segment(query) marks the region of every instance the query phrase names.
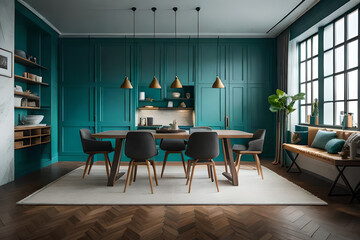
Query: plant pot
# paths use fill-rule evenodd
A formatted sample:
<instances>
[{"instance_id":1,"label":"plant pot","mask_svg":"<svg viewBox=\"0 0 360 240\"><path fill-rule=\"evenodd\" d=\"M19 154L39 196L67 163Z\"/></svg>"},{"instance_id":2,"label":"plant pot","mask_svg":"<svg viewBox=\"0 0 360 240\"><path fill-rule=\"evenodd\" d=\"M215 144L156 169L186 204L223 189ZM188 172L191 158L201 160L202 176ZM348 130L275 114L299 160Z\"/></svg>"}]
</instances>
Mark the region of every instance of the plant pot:
<instances>
[{"instance_id":1,"label":"plant pot","mask_svg":"<svg viewBox=\"0 0 360 240\"><path fill-rule=\"evenodd\" d=\"M318 125L319 123L319 121L318 116L310 116L310 124L314 125Z\"/></svg>"}]
</instances>

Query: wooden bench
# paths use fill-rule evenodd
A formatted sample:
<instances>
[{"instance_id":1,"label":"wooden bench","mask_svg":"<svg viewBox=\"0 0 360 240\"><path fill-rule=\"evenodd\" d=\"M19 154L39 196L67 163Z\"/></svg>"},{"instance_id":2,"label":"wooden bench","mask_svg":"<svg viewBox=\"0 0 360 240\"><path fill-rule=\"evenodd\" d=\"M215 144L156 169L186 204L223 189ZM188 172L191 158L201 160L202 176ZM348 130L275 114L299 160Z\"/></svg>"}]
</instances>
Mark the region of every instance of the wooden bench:
<instances>
[{"instance_id":1,"label":"wooden bench","mask_svg":"<svg viewBox=\"0 0 360 240\"><path fill-rule=\"evenodd\" d=\"M292 162L290 166L287 171L290 172L294 165L299 170L296 172L302 172L296 161L299 155L301 155L332 165L337 169L338 173L337 177L334 180L328 195L331 196L337 196L352 195L351 202L356 198L360 200L358 196L360 189L360 181L353 190L349 182L344 174L344 170L348 167L360 167L360 159L342 159L339 154L330 154L325 150L311 147L313 141L319 129L320 130L335 131L339 139L343 139L346 140L350 135L357 131L350 131L335 129L328 129L317 127L308 127L308 145L286 144L288 143L283 144L283 148L286 154ZM349 190L351 194L336 194L332 192L337 184L341 176L346 186ZM294 157L291 152L295 153Z\"/></svg>"}]
</instances>

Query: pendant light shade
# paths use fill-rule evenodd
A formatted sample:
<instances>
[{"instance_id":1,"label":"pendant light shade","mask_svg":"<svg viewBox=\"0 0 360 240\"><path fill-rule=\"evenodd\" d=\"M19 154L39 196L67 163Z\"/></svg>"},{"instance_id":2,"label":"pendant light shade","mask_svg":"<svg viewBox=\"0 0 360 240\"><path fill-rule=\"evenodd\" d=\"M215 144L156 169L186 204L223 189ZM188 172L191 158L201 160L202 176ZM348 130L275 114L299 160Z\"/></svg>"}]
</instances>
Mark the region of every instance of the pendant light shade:
<instances>
[{"instance_id":1,"label":"pendant light shade","mask_svg":"<svg viewBox=\"0 0 360 240\"><path fill-rule=\"evenodd\" d=\"M156 57L155 52L156 54L156 48L155 50L156 45L155 36L156 28L155 13L157 9L154 6L151 10L153 11L154 15L153 14L154 18L153 20L154 22L153 42L153 54L154 58L153 62L154 66L154 77L152 81L149 86L149 88L161 89L161 86L158 81L155 75L156 69L155 63Z\"/></svg>"},{"instance_id":2,"label":"pendant light shade","mask_svg":"<svg viewBox=\"0 0 360 240\"><path fill-rule=\"evenodd\" d=\"M215 81L212 86L212 88L225 88L222 82L218 76L217 76Z\"/></svg>"},{"instance_id":3,"label":"pendant light shade","mask_svg":"<svg viewBox=\"0 0 360 240\"><path fill-rule=\"evenodd\" d=\"M158 81L155 75L154 77L151 83L150 82L149 88L161 89L161 86Z\"/></svg>"},{"instance_id":4,"label":"pendant light shade","mask_svg":"<svg viewBox=\"0 0 360 240\"><path fill-rule=\"evenodd\" d=\"M131 84L131 83L128 78L127 76L126 76L123 83L122 82L121 88L126 89L132 89L133 87Z\"/></svg>"},{"instance_id":5,"label":"pendant light shade","mask_svg":"<svg viewBox=\"0 0 360 240\"><path fill-rule=\"evenodd\" d=\"M176 76L174 81L172 82L171 87L172 88L182 88L182 85L180 81L177 76Z\"/></svg>"},{"instance_id":6,"label":"pendant light shade","mask_svg":"<svg viewBox=\"0 0 360 240\"><path fill-rule=\"evenodd\" d=\"M177 17L176 13L178 9L179 8L175 7L173 9L175 17L175 76L176 74L175 79L171 85L170 88L182 88L182 85L178 77L177 76Z\"/></svg>"},{"instance_id":7,"label":"pendant light shade","mask_svg":"<svg viewBox=\"0 0 360 240\"><path fill-rule=\"evenodd\" d=\"M222 82L220 78L219 77L219 55L218 57L219 49L219 38L218 36L217 43L217 64L216 68L217 74L216 79L212 86L212 88L225 88L225 87Z\"/></svg>"}]
</instances>

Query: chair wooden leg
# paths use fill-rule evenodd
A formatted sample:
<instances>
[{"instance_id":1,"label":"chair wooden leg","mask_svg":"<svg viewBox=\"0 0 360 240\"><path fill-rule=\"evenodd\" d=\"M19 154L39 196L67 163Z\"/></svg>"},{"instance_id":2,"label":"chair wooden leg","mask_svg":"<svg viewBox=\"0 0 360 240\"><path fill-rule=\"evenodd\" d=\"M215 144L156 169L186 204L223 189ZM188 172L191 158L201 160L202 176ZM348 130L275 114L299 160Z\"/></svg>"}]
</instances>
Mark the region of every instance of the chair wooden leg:
<instances>
[{"instance_id":1,"label":"chair wooden leg","mask_svg":"<svg viewBox=\"0 0 360 240\"><path fill-rule=\"evenodd\" d=\"M104 153L105 163L106 171L108 179L110 174L109 173L108 155L106 154L108 153Z\"/></svg>"},{"instance_id":2,"label":"chair wooden leg","mask_svg":"<svg viewBox=\"0 0 360 240\"><path fill-rule=\"evenodd\" d=\"M262 179L263 181L263 174L260 162L260 160L257 154L255 154L256 161L258 165L258 167L260 171Z\"/></svg>"},{"instance_id":3,"label":"chair wooden leg","mask_svg":"<svg viewBox=\"0 0 360 240\"><path fill-rule=\"evenodd\" d=\"M188 193L190 193L191 189L192 182L193 178L194 172L195 167L198 160L195 160L192 167L192 171L190 181Z\"/></svg>"},{"instance_id":4,"label":"chair wooden leg","mask_svg":"<svg viewBox=\"0 0 360 240\"><path fill-rule=\"evenodd\" d=\"M131 186L133 180L134 170L136 166L136 163L135 160L131 166L130 173L130 177L129 186Z\"/></svg>"},{"instance_id":5,"label":"chair wooden leg","mask_svg":"<svg viewBox=\"0 0 360 240\"><path fill-rule=\"evenodd\" d=\"M148 160L146 160L146 163L148 171L150 184L152 195L153 193L153 186L152 182L150 169L150 165Z\"/></svg>"},{"instance_id":6,"label":"chair wooden leg","mask_svg":"<svg viewBox=\"0 0 360 240\"><path fill-rule=\"evenodd\" d=\"M91 158L89 167L87 175L88 174L89 175L93 165L94 161L94 153Z\"/></svg>"},{"instance_id":7,"label":"chair wooden leg","mask_svg":"<svg viewBox=\"0 0 360 240\"><path fill-rule=\"evenodd\" d=\"M213 183L214 179L212 168L213 168L212 165L208 165L210 170L211 181L212 181Z\"/></svg>"},{"instance_id":8,"label":"chair wooden leg","mask_svg":"<svg viewBox=\"0 0 360 240\"><path fill-rule=\"evenodd\" d=\"M129 175L131 168L133 164L133 160L132 159L129 163L127 174L126 181L125 180L124 194L126 191L127 185L129 177Z\"/></svg>"},{"instance_id":9,"label":"chair wooden leg","mask_svg":"<svg viewBox=\"0 0 360 240\"><path fill-rule=\"evenodd\" d=\"M187 175L187 180L186 184L187 186L190 179L191 164L194 162L192 160L188 160Z\"/></svg>"},{"instance_id":10,"label":"chair wooden leg","mask_svg":"<svg viewBox=\"0 0 360 240\"><path fill-rule=\"evenodd\" d=\"M218 183L216 172L215 166L215 162L211 159L212 164L213 168L214 175L215 179L216 187L217 187L217 191L219 192L219 188Z\"/></svg>"},{"instance_id":11,"label":"chair wooden leg","mask_svg":"<svg viewBox=\"0 0 360 240\"><path fill-rule=\"evenodd\" d=\"M91 153L88 157L88 159L87 159L85 167L82 178L84 179L88 166L91 159L93 155Z\"/></svg>"},{"instance_id":12,"label":"chair wooden leg","mask_svg":"<svg viewBox=\"0 0 360 240\"><path fill-rule=\"evenodd\" d=\"M187 171L185 166L184 155L183 157L183 152L180 152L182 160L182 162L185 174L185 178L187 175Z\"/></svg>"},{"instance_id":13,"label":"chair wooden leg","mask_svg":"<svg viewBox=\"0 0 360 240\"><path fill-rule=\"evenodd\" d=\"M237 168L237 175L239 173L240 167L241 158L241 154L237 154L236 163L238 164L235 164L235 168Z\"/></svg>"},{"instance_id":14,"label":"chair wooden leg","mask_svg":"<svg viewBox=\"0 0 360 240\"><path fill-rule=\"evenodd\" d=\"M259 167L257 162L256 155L257 154L252 154L254 158L255 164L258 174L259 176L260 174Z\"/></svg>"},{"instance_id":15,"label":"chair wooden leg","mask_svg":"<svg viewBox=\"0 0 360 240\"><path fill-rule=\"evenodd\" d=\"M134 175L133 182L137 181L136 180L137 172L137 167L139 166L135 165Z\"/></svg>"},{"instance_id":16,"label":"chair wooden leg","mask_svg":"<svg viewBox=\"0 0 360 240\"><path fill-rule=\"evenodd\" d=\"M163 172L164 174L165 167L169 153L167 150L165 153L165 155L162 168L161 177L162 179L163 176Z\"/></svg>"},{"instance_id":17,"label":"chair wooden leg","mask_svg":"<svg viewBox=\"0 0 360 240\"><path fill-rule=\"evenodd\" d=\"M156 170L155 162L156 161L152 160L150 161L153 168L155 180L157 186L158 186L158 182Z\"/></svg>"},{"instance_id":18,"label":"chair wooden leg","mask_svg":"<svg viewBox=\"0 0 360 240\"><path fill-rule=\"evenodd\" d=\"M210 165L207 165L208 177L209 178L211 178L210 171Z\"/></svg>"}]
</instances>

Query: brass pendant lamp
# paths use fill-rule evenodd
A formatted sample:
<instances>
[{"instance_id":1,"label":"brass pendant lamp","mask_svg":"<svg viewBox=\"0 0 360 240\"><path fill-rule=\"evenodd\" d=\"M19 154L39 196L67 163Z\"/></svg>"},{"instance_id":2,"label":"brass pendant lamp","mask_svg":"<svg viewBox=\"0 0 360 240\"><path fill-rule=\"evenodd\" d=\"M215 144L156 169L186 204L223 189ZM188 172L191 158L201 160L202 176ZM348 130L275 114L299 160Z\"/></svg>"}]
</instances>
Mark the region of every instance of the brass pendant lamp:
<instances>
[{"instance_id":1,"label":"brass pendant lamp","mask_svg":"<svg viewBox=\"0 0 360 240\"><path fill-rule=\"evenodd\" d=\"M218 56L219 50L219 36L217 39L217 64L216 68L217 70L217 74L216 79L212 86L212 88L225 88L222 82L219 77L219 54Z\"/></svg>"},{"instance_id":2,"label":"brass pendant lamp","mask_svg":"<svg viewBox=\"0 0 360 240\"><path fill-rule=\"evenodd\" d=\"M154 29L153 40L154 62L153 60L154 68L154 76L152 81L149 86L149 88L161 89L161 86L158 81L155 75L156 70L155 59L156 61L155 52L156 52L155 47L155 41L156 43L155 38L155 11L157 10L154 6L151 10L153 11L154 15Z\"/></svg>"},{"instance_id":3,"label":"brass pendant lamp","mask_svg":"<svg viewBox=\"0 0 360 240\"><path fill-rule=\"evenodd\" d=\"M182 85L177 75L177 20L176 22L177 18L176 13L178 9L177 7L174 7L173 10L175 14L175 79L171 85L170 88L182 88Z\"/></svg>"},{"instance_id":4,"label":"brass pendant lamp","mask_svg":"<svg viewBox=\"0 0 360 240\"><path fill-rule=\"evenodd\" d=\"M124 81L121 86L120 88L127 89L132 89L133 87L127 76L126 71L127 73L127 69L126 46L126 36L125 34L124 44L125 68L125 77ZM133 40L135 40L135 14L136 8L134 7L132 8L133 14ZM131 63L130 64L131 66Z\"/></svg>"}]
</instances>

